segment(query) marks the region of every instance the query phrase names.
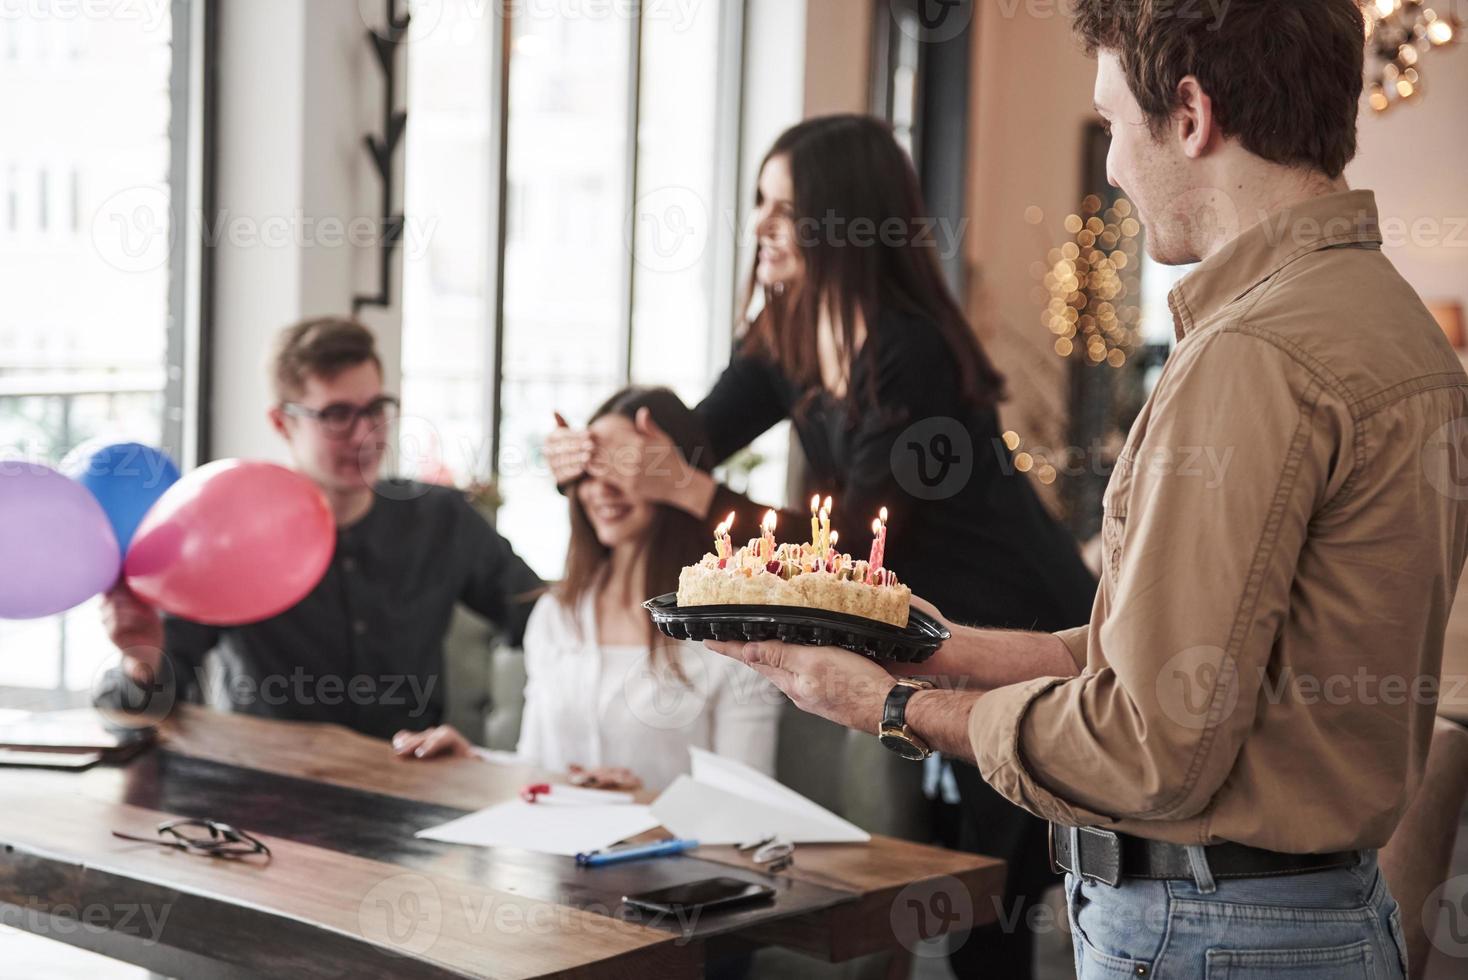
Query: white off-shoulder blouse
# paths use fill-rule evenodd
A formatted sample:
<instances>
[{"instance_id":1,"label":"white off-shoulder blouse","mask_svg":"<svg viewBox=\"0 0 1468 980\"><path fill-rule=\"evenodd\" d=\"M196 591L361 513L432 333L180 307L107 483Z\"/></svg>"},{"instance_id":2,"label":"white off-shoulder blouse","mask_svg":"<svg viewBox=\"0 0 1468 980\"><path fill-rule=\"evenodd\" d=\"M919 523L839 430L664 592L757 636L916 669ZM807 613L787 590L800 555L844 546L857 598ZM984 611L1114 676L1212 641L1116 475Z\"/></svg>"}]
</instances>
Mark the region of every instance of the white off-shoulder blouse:
<instances>
[{"instance_id":1,"label":"white off-shoulder blouse","mask_svg":"<svg viewBox=\"0 0 1468 980\"><path fill-rule=\"evenodd\" d=\"M552 594L538 600L526 628L524 647L528 679L517 755L526 763L554 771L570 767L623 766L635 772L650 790L659 791L689 769L691 745L734 759L773 776L778 719L784 695L747 666L709 651L699 644L682 642L672 648L688 684L669 671L661 654L655 667L647 645L621 646L598 644L594 599L589 597L573 612Z\"/></svg>"}]
</instances>

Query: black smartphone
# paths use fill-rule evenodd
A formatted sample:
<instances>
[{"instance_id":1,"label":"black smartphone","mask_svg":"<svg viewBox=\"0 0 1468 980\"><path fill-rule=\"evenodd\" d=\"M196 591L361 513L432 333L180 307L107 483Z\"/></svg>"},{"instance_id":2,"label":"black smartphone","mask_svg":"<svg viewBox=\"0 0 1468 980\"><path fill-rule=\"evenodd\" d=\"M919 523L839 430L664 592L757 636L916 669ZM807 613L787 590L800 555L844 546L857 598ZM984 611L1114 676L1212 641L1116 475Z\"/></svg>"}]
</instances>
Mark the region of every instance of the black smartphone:
<instances>
[{"instance_id":1,"label":"black smartphone","mask_svg":"<svg viewBox=\"0 0 1468 980\"><path fill-rule=\"evenodd\" d=\"M624 896L623 901L628 905L657 913L682 916L695 911L705 911L768 900L775 897L775 890L769 886L726 877L706 879L634 895Z\"/></svg>"}]
</instances>

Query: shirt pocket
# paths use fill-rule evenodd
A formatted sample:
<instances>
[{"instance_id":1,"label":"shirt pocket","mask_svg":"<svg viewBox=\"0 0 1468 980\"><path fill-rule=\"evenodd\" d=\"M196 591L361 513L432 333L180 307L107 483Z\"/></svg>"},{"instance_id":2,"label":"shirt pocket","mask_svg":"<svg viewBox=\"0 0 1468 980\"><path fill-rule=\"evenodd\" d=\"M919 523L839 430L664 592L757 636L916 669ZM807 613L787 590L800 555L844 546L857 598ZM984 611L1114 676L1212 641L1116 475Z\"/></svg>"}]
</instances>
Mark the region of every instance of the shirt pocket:
<instances>
[{"instance_id":1,"label":"shirt pocket","mask_svg":"<svg viewBox=\"0 0 1468 980\"><path fill-rule=\"evenodd\" d=\"M1103 496L1102 549L1103 571L1108 586L1115 588L1123 560L1129 504L1134 476L1134 463L1131 457L1123 453L1117 460Z\"/></svg>"}]
</instances>

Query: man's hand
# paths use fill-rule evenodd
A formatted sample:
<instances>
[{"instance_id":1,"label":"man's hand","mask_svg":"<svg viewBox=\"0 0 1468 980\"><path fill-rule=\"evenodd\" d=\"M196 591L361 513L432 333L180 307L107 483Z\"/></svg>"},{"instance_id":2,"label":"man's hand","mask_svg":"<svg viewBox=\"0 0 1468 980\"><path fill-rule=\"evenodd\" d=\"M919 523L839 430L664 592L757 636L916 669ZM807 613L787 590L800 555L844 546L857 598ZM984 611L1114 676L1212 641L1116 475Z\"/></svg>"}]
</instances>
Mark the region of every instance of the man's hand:
<instances>
[{"instance_id":1,"label":"man's hand","mask_svg":"<svg viewBox=\"0 0 1468 980\"><path fill-rule=\"evenodd\" d=\"M112 642L123 652L123 671L135 683L145 686L154 684L161 668L163 655L164 631L161 618L158 612L135 595L123 581L104 595L101 607L103 624Z\"/></svg>"},{"instance_id":2,"label":"man's hand","mask_svg":"<svg viewBox=\"0 0 1468 980\"><path fill-rule=\"evenodd\" d=\"M449 758L469 758L473 756L472 746L464 736L451 726L445 725L421 731L402 730L392 738L393 751L397 756L412 759Z\"/></svg>"},{"instance_id":3,"label":"man's hand","mask_svg":"<svg viewBox=\"0 0 1468 980\"><path fill-rule=\"evenodd\" d=\"M801 709L841 725L875 735L879 729L884 703L896 681L889 672L870 659L835 647L812 647L779 642L743 643L708 641L705 645L713 651L743 662L772 682Z\"/></svg>"},{"instance_id":4,"label":"man's hand","mask_svg":"<svg viewBox=\"0 0 1468 980\"><path fill-rule=\"evenodd\" d=\"M928 615L949 631L951 637L928 659L920 663L894 663L887 666L897 676L929 678L956 678L957 682L945 682L939 686L955 690L993 689L1041 677L1070 677L1080 673L1065 644L1053 634L980 629L951 622L931 603L917 596L911 596L911 607Z\"/></svg>"},{"instance_id":5,"label":"man's hand","mask_svg":"<svg viewBox=\"0 0 1468 980\"><path fill-rule=\"evenodd\" d=\"M968 631L968 627L962 627L948 620L933 604L914 594L910 599L910 607L927 615L949 632L952 638L926 660L920 663L890 663L887 668L895 675L905 677L932 677L962 675L967 673L959 649L965 642L961 634Z\"/></svg>"}]
</instances>

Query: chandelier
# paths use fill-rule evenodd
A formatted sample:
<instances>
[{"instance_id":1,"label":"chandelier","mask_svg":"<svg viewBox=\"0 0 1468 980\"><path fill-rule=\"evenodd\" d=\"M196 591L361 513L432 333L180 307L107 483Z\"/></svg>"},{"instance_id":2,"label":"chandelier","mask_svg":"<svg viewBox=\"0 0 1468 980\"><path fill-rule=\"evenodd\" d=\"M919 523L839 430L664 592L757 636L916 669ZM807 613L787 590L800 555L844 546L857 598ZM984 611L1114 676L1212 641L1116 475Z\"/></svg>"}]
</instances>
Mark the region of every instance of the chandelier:
<instances>
[{"instance_id":1,"label":"chandelier","mask_svg":"<svg viewBox=\"0 0 1468 980\"><path fill-rule=\"evenodd\" d=\"M1457 38L1465 25L1455 14L1440 15L1421 0L1367 0L1365 7L1368 46L1379 66L1369 88L1369 102L1373 110L1381 114L1399 102L1414 101L1422 96L1423 83L1418 63L1422 52L1450 44Z\"/></svg>"}]
</instances>

